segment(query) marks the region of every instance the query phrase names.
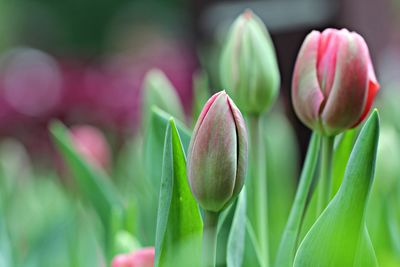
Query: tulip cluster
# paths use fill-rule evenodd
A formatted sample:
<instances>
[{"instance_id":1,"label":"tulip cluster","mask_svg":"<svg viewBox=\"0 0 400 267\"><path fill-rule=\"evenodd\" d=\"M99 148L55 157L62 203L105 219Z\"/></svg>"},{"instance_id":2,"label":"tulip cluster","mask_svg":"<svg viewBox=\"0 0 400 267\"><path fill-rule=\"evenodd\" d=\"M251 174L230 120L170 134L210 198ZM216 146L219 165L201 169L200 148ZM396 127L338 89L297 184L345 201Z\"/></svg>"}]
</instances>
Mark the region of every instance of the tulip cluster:
<instances>
[{"instance_id":1,"label":"tulip cluster","mask_svg":"<svg viewBox=\"0 0 400 267\"><path fill-rule=\"evenodd\" d=\"M57 173L43 172L46 177L30 182L18 182L36 174L36 168L30 168L29 153L15 140L0 143L0 266L46 266L179 267L253 266L270 267L348 266L354 267L400 266L400 230L398 202L400 169L396 167L400 149L400 127L381 127L377 109L370 112L380 86L377 80L366 42L359 34L345 30L327 29L322 32L312 31L304 40L295 63L292 82L292 102L296 115L312 132L300 177L296 179L299 159L296 135L278 100L280 77L274 45L265 25L252 11L247 10L232 23L221 51L218 77L223 88L214 94L210 94L206 71L196 78L193 114L185 114L188 108L184 95L175 85L174 76L155 68L140 75L125 65L109 71L93 69L82 71L59 68L62 78L67 71L75 81L81 94L69 101L92 100L120 110L142 102L142 129L122 144L117 134L108 128L105 134L98 128L84 124L67 127L57 120L50 123L49 130L54 146L68 170L59 181L52 179ZM14 77L12 69L8 70L4 84L8 99L17 107L15 100L23 95L10 90L36 76L39 86L57 85L59 81L46 78L55 64L52 60L20 81ZM133 86L144 90L141 99L120 93L131 86L129 82L132 73L137 78L144 78L143 83ZM56 102L41 107L23 105L21 111L33 110L39 113L56 106ZM37 256L43 251L49 251L67 263L49 262L49 256ZM18 58L8 58L14 67L24 66ZM107 108L96 116L115 116ZM377 190L373 190L376 164L378 177ZM119 88L110 99L107 88ZM122 112L125 118L132 118L132 114ZM381 131L385 141L378 144ZM97 111L93 102L87 108ZM35 57L48 58L34 52Z\"/></svg>"}]
</instances>

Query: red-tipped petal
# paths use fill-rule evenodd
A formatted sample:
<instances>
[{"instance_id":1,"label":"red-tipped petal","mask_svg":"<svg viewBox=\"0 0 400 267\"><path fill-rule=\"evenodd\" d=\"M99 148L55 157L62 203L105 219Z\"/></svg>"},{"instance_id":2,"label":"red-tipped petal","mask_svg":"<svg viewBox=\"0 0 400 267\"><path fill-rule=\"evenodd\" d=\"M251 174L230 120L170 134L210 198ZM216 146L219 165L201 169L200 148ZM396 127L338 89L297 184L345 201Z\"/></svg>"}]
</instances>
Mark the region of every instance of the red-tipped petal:
<instances>
[{"instance_id":1,"label":"red-tipped petal","mask_svg":"<svg viewBox=\"0 0 400 267\"><path fill-rule=\"evenodd\" d=\"M336 65L336 71L334 82L330 93L324 108L321 114L321 120L323 124L324 132L329 135L333 135L352 127L359 119L363 111L367 97L367 88L368 66L367 55L356 33L351 33L346 30L342 30L337 34L340 34L340 43L338 47Z\"/></svg>"},{"instance_id":2,"label":"red-tipped petal","mask_svg":"<svg viewBox=\"0 0 400 267\"><path fill-rule=\"evenodd\" d=\"M376 77L372 63L368 49L368 48L362 37L358 35L357 39L361 39L359 41L365 52L363 52L367 55L368 65L368 94L367 99L364 110L360 118L357 122L353 127L357 126L360 123L366 118L371 108L374 101L376 95L380 88L380 86L376 78Z\"/></svg>"}]
</instances>

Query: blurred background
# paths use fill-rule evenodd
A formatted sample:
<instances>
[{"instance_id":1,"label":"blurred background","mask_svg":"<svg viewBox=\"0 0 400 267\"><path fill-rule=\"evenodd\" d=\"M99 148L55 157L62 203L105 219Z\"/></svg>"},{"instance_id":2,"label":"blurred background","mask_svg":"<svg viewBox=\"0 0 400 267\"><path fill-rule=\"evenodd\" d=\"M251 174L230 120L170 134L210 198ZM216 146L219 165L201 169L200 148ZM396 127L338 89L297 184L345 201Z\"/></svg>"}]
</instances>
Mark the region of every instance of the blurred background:
<instances>
[{"instance_id":1,"label":"blurred background","mask_svg":"<svg viewBox=\"0 0 400 267\"><path fill-rule=\"evenodd\" d=\"M0 133L2 137L14 137L22 141L31 153L49 153L46 145L47 122L53 118L60 118L69 125L80 123L92 124L107 132L117 135L114 141L117 149L125 135L134 135L140 125L141 97L141 87L144 74L151 68L157 67L164 71L177 90L189 117L192 101L192 74L201 67L207 71L211 90L220 90L218 75L219 46L223 40L228 27L235 17L246 8L250 8L264 20L271 34L277 51L282 80L281 98L291 121L300 129L298 133L301 140L307 139L308 133L295 118L290 102L290 87L292 71L297 52L305 36L310 30L328 27L344 27L359 32L368 43L381 83L392 78L381 76L382 68L399 57L399 22L400 2L396 0L333 0L227 1L200 0L194 1L172 0L168 1L92 0L79 1L21 0L0 0L0 33L2 37L0 43ZM399 67L391 68L391 72L398 71Z\"/></svg>"},{"instance_id":2,"label":"blurred background","mask_svg":"<svg viewBox=\"0 0 400 267\"><path fill-rule=\"evenodd\" d=\"M63 1L41 0L0 0L0 161L2 176L9 176L0 183L9 193L3 199L7 231L13 252L8 253L5 245L0 240L0 266L10 258L22 266L28 261L33 266L46 266L42 258L31 254L32 240L37 240L42 230L54 225L53 231L59 232L60 222L71 220L69 199L75 197L74 186L65 167L50 141L48 123L57 118L69 127L76 128L78 139L94 143L95 151L83 149L83 154L101 154L99 163L114 180L143 175L127 155L135 154L140 149L136 142L143 126L143 82L146 72L155 67L163 71L176 89L185 113L185 120L189 126L194 108L193 76L201 69L206 77L208 94L221 89L218 74L220 48L230 23L247 8L252 9L266 24L274 42L281 72L281 92L278 107L286 116L293 134L292 145L299 144L299 150L293 149L295 157L291 176L293 182L306 149L310 132L297 120L291 105L290 96L291 77L296 56L305 35L314 29L321 30L327 27L346 28L360 33L368 44L381 87L378 98L393 102L388 114L397 108L392 99L397 99L400 80L400 0L275 0L255 1L175 0L69 0ZM78 207L74 216L89 216ZM49 218L56 218L52 224L48 224ZM138 238L142 244L151 243ZM18 201L11 200L17 193ZM278 139L282 135L274 131ZM393 125L400 124L394 119ZM44 219L38 214L46 214Z\"/></svg>"}]
</instances>

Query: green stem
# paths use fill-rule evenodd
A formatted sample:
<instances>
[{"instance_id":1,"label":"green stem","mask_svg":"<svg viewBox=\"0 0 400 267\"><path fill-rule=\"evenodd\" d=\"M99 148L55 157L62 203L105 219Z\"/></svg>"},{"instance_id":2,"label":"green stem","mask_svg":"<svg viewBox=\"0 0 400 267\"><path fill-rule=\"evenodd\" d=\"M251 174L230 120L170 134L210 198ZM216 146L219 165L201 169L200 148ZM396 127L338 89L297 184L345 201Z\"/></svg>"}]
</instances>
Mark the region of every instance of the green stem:
<instances>
[{"instance_id":1,"label":"green stem","mask_svg":"<svg viewBox=\"0 0 400 267\"><path fill-rule=\"evenodd\" d=\"M324 136L322 138L322 149L320 169L320 176L318 189L318 193L317 218L326 207L330 200L331 185L332 161L334 137Z\"/></svg>"},{"instance_id":2,"label":"green stem","mask_svg":"<svg viewBox=\"0 0 400 267\"><path fill-rule=\"evenodd\" d=\"M303 216L304 216L307 200L317 165L321 139L319 135L314 132L311 139L302 171L297 191L283 235L280 243L274 267L288 267L293 266L293 260L295 255L297 243Z\"/></svg>"},{"instance_id":3,"label":"green stem","mask_svg":"<svg viewBox=\"0 0 400 267\"><path fill-rule=\"evenodd\" d=\"M269 253L268 230L268 220L267 185L266 169L265 148L262 132L262 121L260 116L249 116L250 144L250 176L248 177L249 189L248 199L249 203L249 219L253 227L258 243L260 253L262 258L261 267L265 267L269 266Z\"/></svg>"},{"instance_id":4,"label":"green stem","mask_svg":"<svg viewBox=\"0 0 400 267\"><path fill-rule=\"evenodd\" d=\"M202 259L203 263L202 267L216 267L216 259L217 237L217 230L219 215L219 213L215 212L208 211L204 211L204 218L203 245L202 249L203 251L203 255Z\"/></svg>"}]
</instances>

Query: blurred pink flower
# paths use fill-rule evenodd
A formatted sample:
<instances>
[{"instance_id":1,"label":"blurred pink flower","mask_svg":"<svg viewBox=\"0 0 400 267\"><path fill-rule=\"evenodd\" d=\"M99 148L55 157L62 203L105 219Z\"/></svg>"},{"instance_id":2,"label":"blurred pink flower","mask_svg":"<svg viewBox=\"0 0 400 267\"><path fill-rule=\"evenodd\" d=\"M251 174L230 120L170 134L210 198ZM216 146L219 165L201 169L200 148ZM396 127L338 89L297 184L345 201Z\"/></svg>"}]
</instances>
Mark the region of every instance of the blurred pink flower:
<instances>
[{"instance_id":1,"label":"blurred pink flower","mask_svg":"<svg viewBox=\"0 0 400 267\"><path fill-rule=\"evenodd\" d=\"M149 248L144 248L133 252L128 254L124 254L118 255L113 259L111 267L153 267L154 265L155 250L154 247L147 247Z\"/></svg>"},{"instance_id":2,"label":"blurred pink flower","mask_svg":"<svg viewBox=\"0 0 400 267\"><path fill-rule=\"evenodd\" d=\"M33 154L40 153L40 157L33 157L40 161L47 160L51 147L48 136L48 122L56 118L68 125L81 124L90 124L106 130L112 135L117 151L123 144L126 137L136 133L140 124L142 99L142 83L146 72L153 68L158 68L166 74L177 90L187 113L191 110L191 99L192 75L197 65L193 51L188 45L181 41L165 42L160 41L147 44L135 53L127 52L114 52L104 56L94 63L88 62L83 58L57 58L43 51L27 48L14 49L4 53L4 57L0 58L0 138L6 136L12 136L24 143Z\"/></svg>"},{"instance_id":3,"label":"blurred pink flower","mask_svg":"<svg viewBox=\"0 0 400 267\"><path fill-rule=\"evenodd\" d=\"M79 125L71 128L70 131L73 143L78 152L85 159L91 164L93 164L106 170L110 167L110 149L106 139L100 130L92 126L86 125Z\"/></svg>"}]
</instances>

